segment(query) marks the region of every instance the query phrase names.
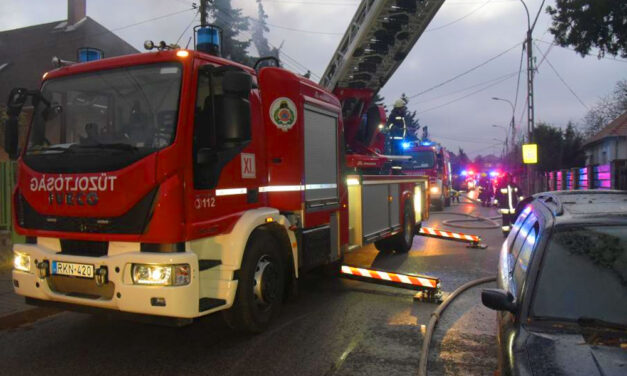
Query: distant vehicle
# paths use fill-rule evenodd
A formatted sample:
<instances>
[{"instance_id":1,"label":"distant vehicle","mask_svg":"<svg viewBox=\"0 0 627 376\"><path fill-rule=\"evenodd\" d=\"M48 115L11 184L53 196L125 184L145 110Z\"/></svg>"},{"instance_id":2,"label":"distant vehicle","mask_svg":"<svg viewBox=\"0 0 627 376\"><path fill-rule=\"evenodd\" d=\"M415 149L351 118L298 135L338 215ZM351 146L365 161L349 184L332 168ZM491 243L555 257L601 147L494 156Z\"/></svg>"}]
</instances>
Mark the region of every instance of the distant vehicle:
<instances>
[{"instance_id":1,"label":"distant vehicle","mask_svg":"<svg viewBox=\"0 0 627 376\"><path fill-rule=\"evenodd\" d=\"M436 210L441 210L445 207L450 206L451 199L452 181L450 158L449 154L445 148L434 142L424 140L422 141L405 141L402 143L403 155L410 156L410 160L404 163L402 169L403 173L409 175L428 176L430 189L429 190L431 203Z\"/></svg>"},{"instance_id":2,"label":"distant vehicle","mask_svg":"<svg viewBox=\"0 0 627 376\"><path fill-rule=\"evenodd\" d=\"M486 306L497 311L499 368L502 375L625 375L627 368L627 265L627 191L565 191L538 194L521 212L502 247L498 267L497 288L482 291L482 302Z\"/></svg>"}]
</instances>

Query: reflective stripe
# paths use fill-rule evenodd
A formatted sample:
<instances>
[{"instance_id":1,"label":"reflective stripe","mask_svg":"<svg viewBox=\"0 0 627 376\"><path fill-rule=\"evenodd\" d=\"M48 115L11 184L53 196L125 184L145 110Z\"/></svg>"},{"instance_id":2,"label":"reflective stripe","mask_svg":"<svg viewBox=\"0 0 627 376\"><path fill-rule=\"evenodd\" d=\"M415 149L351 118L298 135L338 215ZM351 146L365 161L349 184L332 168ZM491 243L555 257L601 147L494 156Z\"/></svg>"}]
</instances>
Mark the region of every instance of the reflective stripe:
<instances>
[{"instance_id":1,"label":"reflective stripe","mask_svg":"<svg viewBox=\"0 0 627 376\"><path fill-rule=\"evenodd\" d=\"M337 188L337 185L335 184L307 184L305 187L306 190L326 189L330 189Z\"/></svg>"},{"instance_id":2,"label":"reflective stripe","mask_svg":"<svg viewBox=\"0 0 627 376\"><path fill-rule=\"evenodd\" d=\"M259 188L259 192L283 192L296 191L300 191L304 189L304 186L300 185L278 185L276 186L269 186L261 187Z\"/></svg>"},{"instance_id":3,"label":"reflective stripe","mask_svg":"<svg viewBox=\"0 0 627 376\"><path fill-rule=\"evenodd\" d=\"M509 210L507 209L501 209L499 210L501 214L508 214Z\"/></svg>"},{"instance_id":4,"label":"reflective stripe","mask_svg":"<svg viewBox=\"0 0 627 376\"><path fill-rule=\"evenodd\" d=\"M502 226L502 230L505 231L510 231L510 226Z\"/></svg>"},{"instance_id":5,"label":"reflective stripe","mask_svg":"<svg viewBox=\"0 0 627 376\"><path fill-rule=\"evenodd\" d=\"M500 192L503 194L507 193L507 188L504 188L500 189Z\"/></svg>"},{"instance_id":6,"label":"reflective stripe","mask_svg":"<svg viewBox=\"0 0 627 376\"><path fill-rule=\"evenodd\" d=\"M247 194L247 188L229 188L227 189L216 189L216 196L225 196L234 195Z\"/></svg>"},{"instance_id":7,"label":"reflective stripe","mask_svg":"<svg viewBox=\"0 0 627 376\"><path fill-rule=\"evenodd\" d=\"M288 192L308 190L331 189L337 188L337 184L333 183L327 184L319 184L297 185L287 185L267 186L259 188L259 192Z\"/></svg>"}]
</instances>

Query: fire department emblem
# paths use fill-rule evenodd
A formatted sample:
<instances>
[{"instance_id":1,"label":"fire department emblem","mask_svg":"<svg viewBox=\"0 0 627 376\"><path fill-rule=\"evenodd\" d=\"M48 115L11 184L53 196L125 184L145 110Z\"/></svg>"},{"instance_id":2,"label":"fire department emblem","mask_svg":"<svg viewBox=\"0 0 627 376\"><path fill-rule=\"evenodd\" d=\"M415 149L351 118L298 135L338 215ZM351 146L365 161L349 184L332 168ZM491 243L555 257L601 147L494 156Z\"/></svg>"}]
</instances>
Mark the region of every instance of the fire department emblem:
<instances>
[{"instance_id":1,"label":"fire department emblem","mask_svg":"<svg viewBox=\"0 0 627 376\"><path fill-rule=\"evenodd\" d=\"M291 99L284 97L279 98L275 99L270 107L270 117L273 123L280 129L286 132L291 129L296 122L297 118L297 114L296 107L294 103Z\"/></svg>"}]
</instances>

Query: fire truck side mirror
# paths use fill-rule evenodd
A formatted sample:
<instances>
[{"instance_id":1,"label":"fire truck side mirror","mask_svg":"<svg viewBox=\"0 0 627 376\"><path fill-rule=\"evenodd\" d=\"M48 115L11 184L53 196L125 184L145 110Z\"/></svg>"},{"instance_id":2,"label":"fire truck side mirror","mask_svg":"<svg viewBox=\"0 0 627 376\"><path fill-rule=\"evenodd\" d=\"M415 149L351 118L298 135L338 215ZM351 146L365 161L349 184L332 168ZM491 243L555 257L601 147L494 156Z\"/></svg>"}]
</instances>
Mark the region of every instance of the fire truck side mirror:
<instances>
[{"instance_id":1,"label":"fire truck side mirror","mask_svg":"<svg viewBox=\"0 0 627 376\"><path fill-rule=\"evenodd\" d=\"M216 96L216 133L219 144L225 147L235 147L251 140L251 112L249 98L252 87L252 78L248 73L241 71L228 71L224 73L223 83L222 81L224 94Z\"/></svg>"},{"instance_id":2,"label":"fire truck side mirror","mask_svg":"<svg viewBox=\"0 0 627 376\"><path fill-rule=\"evenodd\" d=\"M5 149L10 159L16 159L18 155L18 120L20 112L28 97L28 91L23 88L13 88L10 93L7 104L7 113L8 117L5 128Z\"/></svg>"}]
</instances>

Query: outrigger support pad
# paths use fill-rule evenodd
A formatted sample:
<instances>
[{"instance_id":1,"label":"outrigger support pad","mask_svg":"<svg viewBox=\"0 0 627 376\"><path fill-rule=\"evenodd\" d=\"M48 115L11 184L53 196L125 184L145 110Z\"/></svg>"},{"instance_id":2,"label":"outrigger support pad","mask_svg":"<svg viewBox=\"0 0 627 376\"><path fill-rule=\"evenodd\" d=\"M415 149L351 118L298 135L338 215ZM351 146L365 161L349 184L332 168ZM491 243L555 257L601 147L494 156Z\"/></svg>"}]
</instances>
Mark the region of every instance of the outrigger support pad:
<instances>
[{"instance_id":1,"label":"outrigger support pad","mask_svg":"<svg viewBox=\"0 0 627 376\"><path fill-rule=\"evenodd\" d=\"M442 301L442 294L440 290L440 278L427 276L411 274L404 274L389 272L377 269L365 268L347 265L342 265L341 270L341 276L345 278L357 280L365 282L419 291L419 292L414 298L420 294L420 300L429 302L438 303Z\"/></svg>"},{"instance_id":2,"label":"outrigger support pad","mask_svg":"<svg viewBox=\"0 0 627 376\"><path fill-rule=\"evenodd\" d=\"M487 245L481 243L481 239L479 236L453 232L449 231L444 231L431 228L427 227L422 227L417 231L417 235L421 236L430 237L438 239L454 241L466 243L468 244L468 248L484 249L487 248Z\"/></svg>"}]
</instances>

